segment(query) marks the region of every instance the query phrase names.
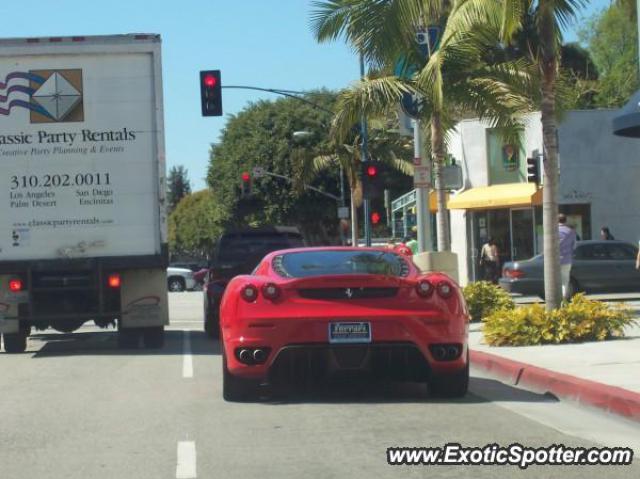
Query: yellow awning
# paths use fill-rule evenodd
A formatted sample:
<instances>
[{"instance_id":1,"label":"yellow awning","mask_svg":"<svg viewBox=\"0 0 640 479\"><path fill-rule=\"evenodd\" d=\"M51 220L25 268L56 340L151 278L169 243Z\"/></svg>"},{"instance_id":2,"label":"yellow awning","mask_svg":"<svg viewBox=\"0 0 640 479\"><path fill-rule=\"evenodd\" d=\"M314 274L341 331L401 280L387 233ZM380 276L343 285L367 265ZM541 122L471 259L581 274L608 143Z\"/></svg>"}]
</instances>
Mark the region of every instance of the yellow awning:
<instances>
[{"instance_id":1,"label":"yellow awning","mask_svg":"<svg viewBox=\"0 0 640 479\"><path fill-rule=\"evenodd\" d=\"M448 209L490 209L505 208L538 205L542 204L542 191L537 188L535 184L531 183L513 183L511 184L505 184L474 188L463 192L451 197L448 203Z\"/></svg>"},{"instance_id":2,"label":"yellow awning","mask_svg":"<svg viewBox=\"0 0 640 479\"><path fill-rule=\"evenodd\" d=\"M429 192L429 207L431 212L433 213L437 212L437 196L436 191L433 191L433 190ZM416 206L413 206L409 208L409 210L412 214L416 214L417 209ZM450 197L448 193L446 194L445 203L445 208L448 203Z\"/></svg>"}]
</instances>

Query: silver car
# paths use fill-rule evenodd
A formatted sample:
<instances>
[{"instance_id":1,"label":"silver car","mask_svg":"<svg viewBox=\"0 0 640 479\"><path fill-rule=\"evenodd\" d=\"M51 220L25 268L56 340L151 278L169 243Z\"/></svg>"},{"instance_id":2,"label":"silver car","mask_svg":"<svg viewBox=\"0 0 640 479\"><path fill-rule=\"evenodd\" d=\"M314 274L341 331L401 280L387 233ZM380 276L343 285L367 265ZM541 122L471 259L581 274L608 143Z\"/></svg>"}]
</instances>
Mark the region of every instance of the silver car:
<instances>
[{"instance_id":1,"label":"silver car","mask_svg":"<svg viewBox=\"0 0 640 479\"><path fill-rule=\"evenodd\" d=\"M167 267L167 275L168 289L172 292L178 292L188 290L193 290L196 286L197 282L194 278L194 273L190 269L173 267Z\"/></svg>"},{"instance_id":2,"label":"silver car","mask_svg":"<svg viewBox=\"0 0 640 479\"><path fill-rule=\"evenodd\" d=\"M636 270L635 265L638 249L635 245L621 241L611 241L594 240L577 242L573 258L569 296L581 291L589 293L630 292L640 292L640 271ZM512 293L544 297L544 268L542 254L528 260L504 263L502 275L499 281L500 286Z\"/></svg>"}]
</instances>

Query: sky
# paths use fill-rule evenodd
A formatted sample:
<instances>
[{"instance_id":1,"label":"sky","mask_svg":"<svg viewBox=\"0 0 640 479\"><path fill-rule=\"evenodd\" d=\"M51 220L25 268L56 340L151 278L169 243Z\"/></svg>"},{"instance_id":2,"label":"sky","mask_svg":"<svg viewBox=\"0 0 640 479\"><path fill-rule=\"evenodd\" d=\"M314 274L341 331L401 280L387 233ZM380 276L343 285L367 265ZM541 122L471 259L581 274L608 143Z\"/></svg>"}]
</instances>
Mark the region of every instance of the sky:
<instances>
[{"instance_id":1,"label":"sky","mask_svg":"<svg viewBox=\"0 0 640 479\"><path fill-rule=\"evenodd\" d=\"M160 33L163 41L162 49L167 166L184 165L188 170L193 190L205 188L210 144L217 142L228 114L238 113L252 101L278 98L273 94L244 90L223 90L224 117L201 117L200 105L199 70L221 69L222 85L244 85L302 91L321 88L341 89L359 77L358 57L342 42L317 44L308 25L313 3L309 0L159 0L152 1L128 0L91 1L83 0L32 0L28 2L4 2L0 7L0 18L17 20L3 22L2 37L98 35L130 33ZM592 0L584 13L588 16L609 4L609 0ZM574 30L567 32L567 40L576 40Z\"/></svg>"}]
</instances>

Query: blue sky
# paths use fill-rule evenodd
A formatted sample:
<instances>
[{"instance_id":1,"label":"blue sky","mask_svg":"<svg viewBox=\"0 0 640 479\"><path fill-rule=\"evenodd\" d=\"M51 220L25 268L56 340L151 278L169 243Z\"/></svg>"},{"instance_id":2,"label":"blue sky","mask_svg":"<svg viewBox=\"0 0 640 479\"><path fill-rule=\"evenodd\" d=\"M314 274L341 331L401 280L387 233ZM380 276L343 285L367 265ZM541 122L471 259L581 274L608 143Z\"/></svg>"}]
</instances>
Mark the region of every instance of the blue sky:
<instances>
[{"instance_id":1,"label":"blue sky","mask_svg":"<svg viewBox=\"0 0 640 479\"><path fill-rule=\"evenodd\" d=\"M2 37L91 35L141 32L161 34L163 39L163 65L167 159L168 167L183 164L187 167L194 189L204 188L209 145L217 140L226 118L202 118L200 112L198 72L207 69L221 69L223 85L248 85L295 90L308 90L322 87L338 89L357 79L359 72L357 58L343 43L316 44L309 28L310 0L158 0L154 1L114 0L93 2L85 0L33 0L29 2L6 2L0 6L0 17L15 20L3 22ZM222 95L225 113L237 113L251 101L276 96L243 90L225 90ZM609 4L609 0L592 0L588 14Z\"/></svg>"}]
</instances>

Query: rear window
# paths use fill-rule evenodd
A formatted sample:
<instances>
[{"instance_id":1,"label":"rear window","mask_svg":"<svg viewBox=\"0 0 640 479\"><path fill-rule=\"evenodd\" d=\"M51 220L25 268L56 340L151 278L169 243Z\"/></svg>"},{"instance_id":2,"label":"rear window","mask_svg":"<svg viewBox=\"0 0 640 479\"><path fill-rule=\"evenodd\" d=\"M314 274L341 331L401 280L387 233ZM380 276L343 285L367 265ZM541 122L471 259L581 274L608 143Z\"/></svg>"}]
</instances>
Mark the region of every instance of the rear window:
<instances>
[{"instance_id":1,"label":"rear window","mask_svg":"<svg viewBox=\"0 0 640 479\"><path fill-rule=\"evenodd\" d=\"M219 247L219 259L231 262L245 261L249 257L262 257L271 252L281 249L295 248L304 246L304 242L302 236L290 233L281 235L273 234L227 235L221 239Z\"/></svg>"},{"instance_id":2,"label":"rear window","mask_svg":"<svg viewBox=\"0 0 640 479\"><path fill-rule=\"evenodd\" d=\"M284 277L300 278L327 275L367 274L403 277L408 275L409 269L407 262L395 253L379 251L304 251L306 252L287 253L274 258L273 267L278 274Z\"/></svg>"}]
</instances>

